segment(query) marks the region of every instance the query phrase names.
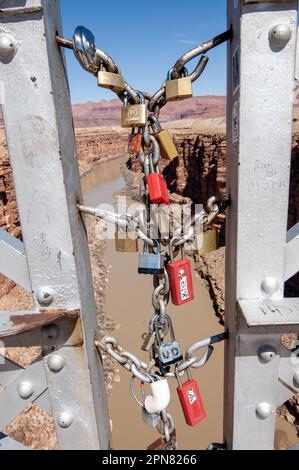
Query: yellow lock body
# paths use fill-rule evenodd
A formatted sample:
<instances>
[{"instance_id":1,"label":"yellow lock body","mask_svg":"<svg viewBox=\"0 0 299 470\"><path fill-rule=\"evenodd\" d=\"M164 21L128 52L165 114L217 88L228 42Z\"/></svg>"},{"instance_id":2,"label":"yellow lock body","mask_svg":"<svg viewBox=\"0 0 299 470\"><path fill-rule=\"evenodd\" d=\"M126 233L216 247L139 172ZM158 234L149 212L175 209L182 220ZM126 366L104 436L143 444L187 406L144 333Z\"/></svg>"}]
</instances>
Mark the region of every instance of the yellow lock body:
<instances>
[{"instance_id":1,"label":"yellow lock body","mask_svg":"<svg viewBox=\"0 0 299 470\"><path fill-rule=\"evenodd\" d=\"M204 231L202 234L196 236L196 251L198 255L202 255L218 250L219 246L219 236L218 231L214 229Z\"/></svg>"},{"instance_id":2,"label":"yellow lock body","mask_svg":"<svg viewBox=\"0 0 299 470\"><path fill-rule=\"evenodd\" d=\"M146 123L146 105L144 104L135 104L133 105L128 105L122 108L121 115L121 127L125 128L138 127L145 127Z\"/></svg>"},{"instance_id":3,"label":"yellow lock body","mask_svg":"<svg viewBox=\"0 0 299 470\"><path fill-rule=\"evenodd\" d=\"M118 92L122 92L125 88L125 85L123 77L119 74L105 71L99 71L98 74L98 86L102 87L103 88L112 89Z\"/></svg>"},{"instance_id":4,"label":"yellow lock body","mask_svg":"<svg viewBox=\"0 0 299 470\"><path fill-rule=\"evenodd\" d=\"M136 233L136 238L133 233L122 233L117 231L115 235L115 244L116 250L117 252L128 253L135 253L139 252L138 242L138 238Z\"/></svg>"},{"instance_id":5,"label":"yellow lock body","mask_svg":"<svg viewBox=\"0 0 299 470\"><path fill-rule=\"evenodd\" d=\"M166 100L169 101L175 101L187 99L193 97L192 82L190 77L185 77L183 78L175 79L166 81Z\"/></svg>"},{"instance_id":6,"label":"yellow lock body","mask_svg":"<svg viewBox=\"0 0 299 470\"><path fill-rule=\"evenodd\" d=\"M160 146L161 157L168 160L172 160L176 158L179 154L177 148L169 131L167 130L163 130L155 134L155 136L159 142Z\"/></svg>"}]
</instances>

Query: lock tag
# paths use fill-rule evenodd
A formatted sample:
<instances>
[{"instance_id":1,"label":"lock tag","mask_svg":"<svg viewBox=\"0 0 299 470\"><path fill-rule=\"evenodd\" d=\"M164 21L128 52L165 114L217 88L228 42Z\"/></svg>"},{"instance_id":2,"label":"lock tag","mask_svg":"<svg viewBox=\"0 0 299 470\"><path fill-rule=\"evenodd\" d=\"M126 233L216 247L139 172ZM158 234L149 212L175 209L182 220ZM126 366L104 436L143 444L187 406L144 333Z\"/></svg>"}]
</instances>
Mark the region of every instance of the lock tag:
<instances>
[{"instance_id":1,"label":"lock tag","mask_svg":"<svg viewBox=\"0 0 299 470\"><path fill-rule=\"evenodd\" d=\"M188 372L189 380L182 385L180 382L179 375L176 373L179 384L177 390L180 401L187 425L193 427L206 418L206 414L198 386L196 381L191 378L190 372Z\"/></svg>"},{"instance_id":2,"label":"lock tag","mask_svg":"<svg viewBox=\"0 0 299 470\"><path fill-rule=\"evenodd\" d=\"M152 395L146 397L144 403L144 407L149 414L159 414L168 407L171 399L169 385L167 379L162 379L151 383L150 386Z\"/></svg>"},{"instance_id":3,"label":"lock tag","mask_svg":"<svg viewBox=\"0 0 299 470\"><path fill-rule=\"evenodd\" d=\"M171 295L172 303L177 306L180 306L193 300L194 296L191 262L186 259L182 259L178 261L174 262L173 255L173 244L174 240L172 240L170 244L170 251L171 263L168 264L167 269L169 277Z\"/></svg>"}]
</instances>

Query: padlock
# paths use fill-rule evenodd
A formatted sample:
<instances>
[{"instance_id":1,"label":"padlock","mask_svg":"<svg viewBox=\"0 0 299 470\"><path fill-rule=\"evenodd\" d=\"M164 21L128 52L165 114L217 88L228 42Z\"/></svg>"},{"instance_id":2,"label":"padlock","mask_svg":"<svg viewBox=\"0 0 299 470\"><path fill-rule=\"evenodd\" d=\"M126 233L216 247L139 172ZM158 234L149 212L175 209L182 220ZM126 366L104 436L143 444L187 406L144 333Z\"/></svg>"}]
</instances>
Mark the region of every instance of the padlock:
<instances>
[{"instance_id":1,"label":"padlock","mask_svg":"<svg viewBox=\"0 0 299 470\"><path fill-rule=\"evenodd\" d=\"M160 123L158 119L155 115L151 115L147 117L150 122L152 130L160 145L161 157L168 160L172 160L177 157L179 154L175 144L171 135L170 134L169 130L165 129L163 130Z\"/></svg>"},{"instance_id":2,"label":"padlock","mask_svg":"<svg viewBox=\"0 0 299 470\"><path fill-rule=\"evenodd\" d=\"M152 204L156 204L159 205L163 204L168 205L170 204L168 190L166 182L163 176L159 172L158 166L155 171L153 167L152 157L151 155L149 159L150 165L150 173L147 179L149 198Z\"/></svg>"},{"instance_id":3,"label":"padlock","mask_svg":"<svg viewBox=\"0 0 299 470\"><path fill-rule=\"evenodd\" d=\"M162 275L164 272L165 260L164 255L161 254L161 247L159 242L155 240L156 248L157 252L149 253L149 246L145 241L144 248L144 252L139 255L139 265L138 272L139 274L154 275Z\"/></svg>"},{"instance_id":4,"label":"padlock","mask_svg":"<svg viewBox=\"0 0 299 470\"><path fill-rule=\"evenodd\" d=\"M183 245L181 245L182 259L175 262L174 259L173 244L175 240L174 238L170 244L170 262L167 267L169 278L170 287L172 303L177 306L180 306L192 301L194 298L194 294L192 276L192 271L191 262L184 258L184 252Z\"/></svg>"},{"instance_id":5,"label":"padlock","mask_svg":"<svg viewBox=\"0 0 299 470\"><path fill-rule=\"evenodd\" d=\"M123 232L119 230L120 231L116 231L115 238L115 247L117 252L124 253L138 253L139 250L138 245L138 238L136 233L136 238L134 233L125 231Z\"/></svg>"},{"instance_id":6,"label":"padlock","mask_svg":"<svg viewBox=\"0 0 299 470\"><path fill-rule=\"evenodd\" d=\"M141 350L145 352L148 352L153 347L155 339L155 334L154 332L152 333L145 333L142 337L143 343L141 347Z\"/></svg>"},{"instance_id":7,"label":"padlock","mask_svg":"<svg viewBox=\"0 0 299 470\"><path fill-rule=\"evenodd\" d=\"M159 414L155 413L149 413L144 406L142 409L142 419L144 423L153 428L155 428L159 425L160 421L160 419Z\"/></svg>"},{"instance_id":8,"label":"padlock","mask_svg":"<svg viewBox=\"0 0 299 470\"><path fill-rule=\"evenodd\" d=\"M219 235L218 231L214 228L212 226L212 228L205 231L200 234L195 236L195 241L196 251L198 255L202 255L215 251L219 249Z\"/></svg>"},{"instance_id":9,"label":"padlock","mask_svg":"<svg viewBox=\"0 0 299 470\"><path fill-rule=\"evenodd\" d=\"M151 391L151 395L147 396L144 402L144 406L146 410L149 414L159 414L169 406L170 400L171 398L169 386L167 379L162 379L160 380L156 380L150 384Z\"/></svg>"},{"instance_id":10,"label":"padlock","mask_svg":"<svg viewBox=\"0 0 299 470\"><path fill-rule=\"evenodd\" d=\"M138 237L136 232L134 229L134 225L131 218L128 216L124 216L125 221L126 219L127 225L125 226L119 226L116 232L115 237L115 247L117 252L135 253L139 251L138 242Z\"/></svg>"},{"instance_id":11,"label":"padlock","mask_svg":"<svg viewBox=\"0 0 299 470\"><path fill-rule=\"evenodd\" d=\"M173 68L168 73L166 84L166 99L169 103L169 101L175 101L187 99L192 97L193 95L191 78L188 76L188 72L186 68L184 68L182 74L181 78L177 79L172 79L172 74Z\"/></svg>"},{"instance_id":12,"label":"padlock","mask_svg":"<svg viewBox=\"0 0 299 470\"><path fill-rule=\"evenodd\" d=\"M123 128L138 127L145 127L146 123L146 108L144 95L140 92L137 92L140 98L140 104L128 104L128 96L126 96L124 101L124 105L121 112L121 125Z\"/></svg>"},{"instance_id":13,"label":"padlock","mask_svg":"<svg viewBox=\"0 0 299 470\"><path fill-rule=\"evenodd\" d=\"M186 383L182 384L178 372L176 375L179 386L177 390L180 401L187 425L191 426L195 426L206 418L206 414L202 400L199 390L198 385L196 381L192 379L189 369L187 369L188 379L189 379Z\"/></svg>"},{"instance_id":14,"label":"padlock","mask_svg":"<svg viewBox=\"0 0 299 470\"><path fill-rule=\"evenodd\" d=\"M177 443L176 435L176 431L175 430L171 433L170 437L170 441L168 442L162 437L158 439L151 444L147 448L148 451L167 451L174 450L175 447Z\"/></svg>"},{"instance_id":15,"label":"padlock","mask_svg":"<svg viewBox=\"0 0 299 470\"><path fill-rule=\"evenodd\" d=\"M122 92L125 88L125 83L123 78L120 73L116 73L108 72L104 66L101 62L100 69L98 72L98 86L104 88L110 89L118 93Z\"/></svg>"},{"instance_id":16,"label":"padlock","mask_svg":"<svg viewBox=\"0 0 299 470\"><path fill-rule=\"evenodd\" d=\"M142 141L143 137L141 133L139 128L137 133L135 132L135 128L132 128L132 131L130 135L129 134L128 153L133 154L131 155L137 154L141 151L142 147Z\"/></svg>"},{"instance_id":17,"label":"padlock","mask_svg":"<svg viewBox=\"0 0 299 470\"><path fill-rule=\"evenodd\" d=\"M168 323L170 335L171 335L171 340L164 343L161 340L158 323L159 319L155 322L155 329L157 341L156 351L158 358L158 363L163 369L179 362L183 359L180 348L179 343L176 341L173 327L172 322L169 316L170 315L166 315L166 319Z\"/></svg>"}]
</instances>

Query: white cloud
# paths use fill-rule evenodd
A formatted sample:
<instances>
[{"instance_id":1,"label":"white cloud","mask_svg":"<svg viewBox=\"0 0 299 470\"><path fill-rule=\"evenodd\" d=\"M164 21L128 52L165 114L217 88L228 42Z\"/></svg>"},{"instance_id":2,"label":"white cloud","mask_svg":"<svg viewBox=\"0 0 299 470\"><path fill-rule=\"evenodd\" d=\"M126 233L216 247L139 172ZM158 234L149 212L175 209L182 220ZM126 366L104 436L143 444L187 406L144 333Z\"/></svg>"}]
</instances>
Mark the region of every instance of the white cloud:
<instances>
[{"instance_id":1,"label":"white cloud","mask_svg":"<svg viewBox=\"0 0 299 470\"><path fill-rule=\"evenodd\" d=\"M197 42L193 40L187 39L181 39L177 40L177 43L180 44L197 44Z\"/></svg>"}]
</instances>

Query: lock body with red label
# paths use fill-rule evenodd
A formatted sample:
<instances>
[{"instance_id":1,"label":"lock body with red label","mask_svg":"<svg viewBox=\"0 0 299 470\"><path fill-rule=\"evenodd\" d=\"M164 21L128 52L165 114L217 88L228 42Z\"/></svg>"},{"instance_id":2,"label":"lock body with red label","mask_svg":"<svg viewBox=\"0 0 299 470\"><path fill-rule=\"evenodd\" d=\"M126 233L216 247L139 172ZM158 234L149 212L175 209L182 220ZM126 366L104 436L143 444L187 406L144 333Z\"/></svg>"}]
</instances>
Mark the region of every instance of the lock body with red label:
<instances>
[{"instance_id":1,"label":"lock body with red label","mask_svg":"<svg viewBox=\"0 0 299 470\"><path fill-rule=\"evenodd\" d=\"M193 427L206 418L206 414L198 386L195 380L192 380L190 376L190 380L184 384L179 386L177 390L180 401L187 425Z\"/></svg>"},{"instance_id":2,"label":"lock body with red label","mask_svg":"<svg viewBox=\"0 0 299 470\"><path fill-rule=\"evenodd\" d=\"M161 205L162 204L169 205L170 201L169 200L168 190L166 182L163 176L157 173L153 173L148 176L147 180L149 196L150 200L153 204Z\"/></svg>"},{"instance_id":3,"label":"lock body with red label","mask_svg":"<svg viewBox=\"0 0 299 470\"><path fill-rule=\"evenodd\" d=\"M180 306L193 300L194 298L194 294L192 278L192 274L191 261L184 259L178 260L180 261L170 263L167 268L170 284L172 303L177 306Z\"/></svg>"}]
</instances>

